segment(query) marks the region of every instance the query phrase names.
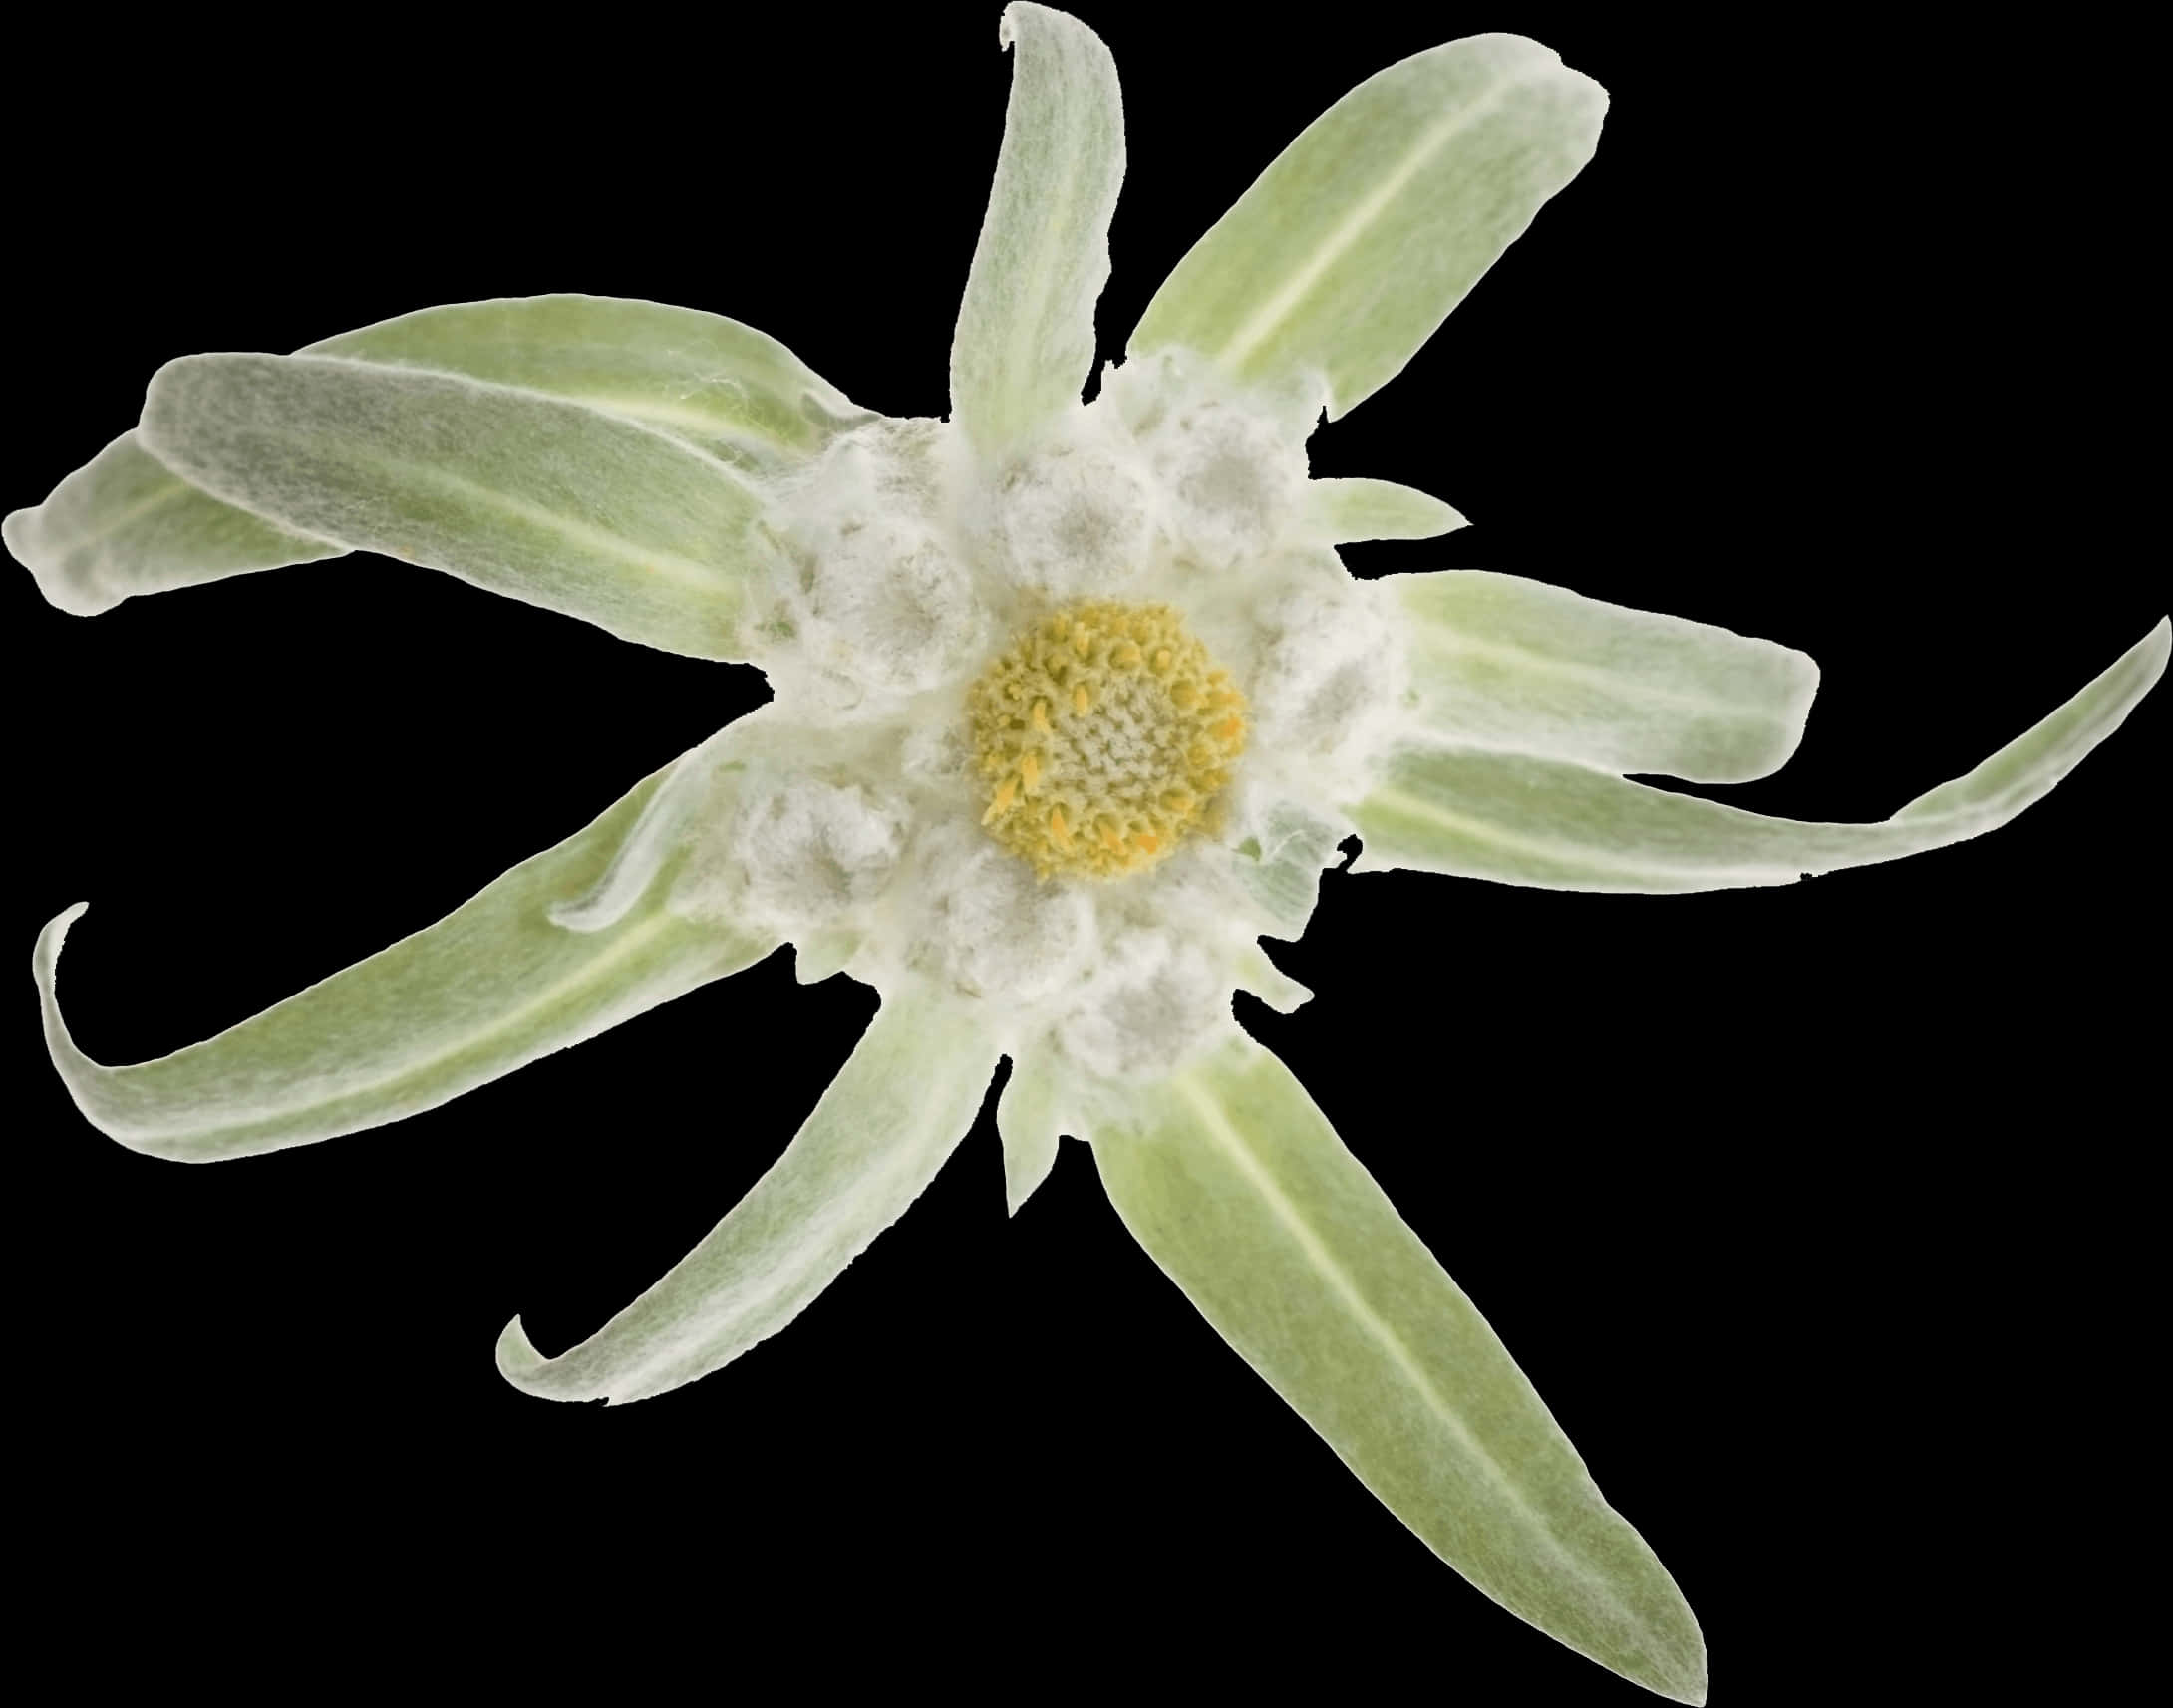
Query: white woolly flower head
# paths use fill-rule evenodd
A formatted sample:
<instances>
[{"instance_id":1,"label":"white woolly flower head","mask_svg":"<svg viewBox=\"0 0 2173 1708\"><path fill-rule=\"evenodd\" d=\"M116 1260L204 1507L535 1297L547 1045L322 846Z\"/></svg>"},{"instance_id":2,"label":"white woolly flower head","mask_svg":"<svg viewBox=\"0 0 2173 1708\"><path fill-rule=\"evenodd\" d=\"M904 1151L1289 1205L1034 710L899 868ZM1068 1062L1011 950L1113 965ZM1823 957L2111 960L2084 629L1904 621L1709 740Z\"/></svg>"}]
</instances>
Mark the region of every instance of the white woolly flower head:
<instances>
[{"instance_id":1,"label":"white woolly flower head","mask_svg":"<svg viewBox=\"0 0 2173 1708\"><path fill-rule=\"evenodd\" d=\"M1397 626L1383 608L1378 589L1354 581L1331 555L1308 554L1278 593L1264 597L1256 608L1263 642L1252 678L1254 715L1262 747L1287 763L1308 766L1327 790L1337 776L1367 775L1396 731L1396 709L1404 692L1408 669Z\"/></svg>"},{"instance_id":2,"label":"white woolly flower head","mask_svg":"<svg viewBox=\"0 0 2173 1708\"><path fill-rule=\"evenodd\" d=\"M1025 594L1060 600L1116 593L1140 580L1152 569L1161 493L1138 449L1108 409L1090 406L1072 412L1032 449L985 473L968 526L981 561Z\"/></svg>"},{"instance_id":3,"label":"white woolly flower head","mask_svg":"<svg viewBox=\"0 0 2173 1708\"><path fill-rule=\"evenodd\" d=\"M1253 394L1192 362L1164 356L1115 370L1103 398L1058 412L1022 448L984 456L953 423L878 423L843 433L777 508L780 598L791 630L768 661L783 724L863 730L817 785L743 784L730 857L746 864L747 895L787 934L833 931L849 915L858 945L849 970L876 985L931 975L1017 1048L1050 1045L1087 1079L1158 1075L1218 1033L1257 933L1293 922L1256 899L1261 822L1321 822L1371 751L1369 716L1397 694L1397 636L1307 528L1304 439L1316 410L1294 393Z\"/></svg>"},{"instance_id":4,"label":"white woolly flower head","mask_svg":"<svg viewBox=\"0 0 2173 1708\"><path fill-rule=\"evenodd\" d=\"M916 854L922 902L912 911L909 955L914 965L938 975L963 996L996 1004L1015 1014L1037 1009L1068 991L1090 956L1095 920L1093 901L1082 886L1044 882L1025 864L961 819L954 818L931 827Z\"/></svg>"},{"instance_id":5,"label":"white woolly flower head","mask_svg":"<svg viewBox=\"0 0 2173 1708\"><path fill-rule=\"evenodd\" d=\"M743 882L741 904L747 913L788 938L835 926L856 910L876 900L889 881L904 846L910 816L904 805L869 783L853 780L834 781L801 771L783 771L760 762L745 773L725 839Z\"/></svg>"},{"instance_id":6,"label":"white woolly flower head","mask_svg":"<svg viewBox=\"0 0 2173 1708\"><path fill-rule=\"evenodd\" d=\"M1211 369L1178 350L1123 364L1110 377L1109 403L1128 420L1133 438L1159 492L1166 549L1206 569L1227 570L1266 558L1293 533L1309 473L1305 442L1318 415L1318 403L1302 391L1240 391Z\"/></svg>"},{"instance_id":7,"label":"white woolly flower head","mask_svg":"<svg viewBox=\"0 0 2173 1708\"><path fill-rule=\"evenodd\" d=\"M981 636L985 622L972 576L948 524L958 436L940 422L879 420L842 433L776 508L772 524L779 602L798 646L780 650L777 670L792 669L829 709L936 688L962 665Z\"/></svg>"}]
</instances>

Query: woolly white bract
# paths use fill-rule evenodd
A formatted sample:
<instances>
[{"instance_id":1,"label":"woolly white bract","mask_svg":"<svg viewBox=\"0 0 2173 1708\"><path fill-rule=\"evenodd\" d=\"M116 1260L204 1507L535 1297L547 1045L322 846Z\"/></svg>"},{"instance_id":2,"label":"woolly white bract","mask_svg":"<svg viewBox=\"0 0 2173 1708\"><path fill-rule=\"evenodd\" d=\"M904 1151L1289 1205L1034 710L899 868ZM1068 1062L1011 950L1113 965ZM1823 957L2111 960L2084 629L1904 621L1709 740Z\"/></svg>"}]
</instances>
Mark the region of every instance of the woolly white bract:
<instances>
[{"instance_id":1,"label":"woolly white bract","mask_svg":"<svg viewBox=\"0 0 2173 1708\"><path fill-rule=\"evenodd\" d=\"M1402 868L1546 887L1657 892L1777 883L1970 838L2020 812L2112 729L2164 669L2165 622L2050 716L1978 767L1875 825L1782 822L1626 780L1639 772L1725 783L1774 770L1800 739L1816 667L1787 648L1486 572L1351 578L1339 542L1443 533L1460 519L1438 499L1377 481L1308 479L1306 438L1389 381L1596 145L1605 96L1545 49L1508 35L1461 40L1391 66L1312 125L1175 269L1093 395L1094 315L1124 152L1116 73L1098 38L1062 13L1016 4L1003 15L1015 78L995 183L953 340L948 420L875 418L764 334L704 312L568 295L429 309L285 355L185 357L155 376L140 425L6 527L6 542L64 611L362 548L442 569L655 647L762 667L776 696L440 923L213 1039L148 1064L108 1069L76 1051L54 1005L53 973L72 908L41 935L35 961L53 1058L88 1118L134 1149L198 1161L295 1145L398 1120L792 944L803 979L846 971L882 994L877 1019L778 1162L681 1265L586 1343L546 1359L513 1323L498 1346L507 1379L548 1397L636 1400L711 1372L786 1322L912 1202L970 1127L1001 1058L1013 1065L998 1111L1013 1209L1046 1177L1064 1132L1086 1138L1120 1217L1196 1305L1397 1515L1482 1590L1564 1642L1671 1698L1704 1700L1705 1648L1673 1580L1597 1489L1513 1361L1284 1068L1234 1024L1234 988L1289 1009L1307 995L1273 969L1259 940L1299 936L1341 840L1359 833L1363 868Z\"/></svg>"}]
</instances>

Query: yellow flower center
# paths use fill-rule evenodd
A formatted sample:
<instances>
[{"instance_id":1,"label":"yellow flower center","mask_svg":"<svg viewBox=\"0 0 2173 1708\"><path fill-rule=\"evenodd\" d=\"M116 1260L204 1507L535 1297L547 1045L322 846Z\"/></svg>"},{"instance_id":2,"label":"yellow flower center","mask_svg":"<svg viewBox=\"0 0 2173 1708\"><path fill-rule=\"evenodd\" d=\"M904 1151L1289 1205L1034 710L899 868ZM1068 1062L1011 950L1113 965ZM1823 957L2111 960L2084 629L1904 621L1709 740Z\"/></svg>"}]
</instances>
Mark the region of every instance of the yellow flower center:
<instances>
[{"instance_id":1,"label":"yellow flower center","mask_svg":"<svg viewBox=\"0 0 2173 1708\"><path fill-rule=\"evenodd\" d=\"M1246 739L1245 699L1171 606L1088 600L1067 606L1023 630L969 689L967 704L978 774L987 793L983 823L999 843L1033 865L1039 876L1118 877L1151 867L1203 823Z\"/></svg>"}]
</instances>

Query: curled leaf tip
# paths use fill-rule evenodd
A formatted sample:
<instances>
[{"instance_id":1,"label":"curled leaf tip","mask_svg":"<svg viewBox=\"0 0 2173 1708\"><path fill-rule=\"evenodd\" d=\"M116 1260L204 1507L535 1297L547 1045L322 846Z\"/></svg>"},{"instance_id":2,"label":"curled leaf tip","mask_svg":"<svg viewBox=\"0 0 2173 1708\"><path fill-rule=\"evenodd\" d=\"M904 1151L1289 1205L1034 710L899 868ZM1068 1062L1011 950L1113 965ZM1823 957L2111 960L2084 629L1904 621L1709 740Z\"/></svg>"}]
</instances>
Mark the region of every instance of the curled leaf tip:
<instances>
[{"instance_id":1,"label":"curled leaf tip","mask_svg":"<svg viewBox=\"0 0 2173 1708\"><path fill-rule=\"evenodd\" d=\"M594 1334L553 1359L538 1355L515 1318L498 1340L500 1374L524 1391L556 1399L604 1399L617 1405L661 1394L731 1362L794 1318L918 1197L973 1122L999 1053L974 1021L919 993L888 1000L787 1150L714 1230L662 1279Z\"/></svg>"},{"instance_id":2,"label":"curled leaf tip","mask_svg":"<svg viewBox=\"0 0 2173 1708\"><path fill-rule=\"evenodd\" d=\"M635 829L661 772L571 838L515 867L447 918L205 1040L148 1062L103 1066L78 1050L63 1021L55 993L56 967L66 930L85 911L80 904L57 917L41 935L34 960L49 1052L79 1109L92 1124L132 1149L184 1160L209 1161L308 1143L389 1123L448 1100L760 959L774 944L754 931L673 914L655 884L609 928L578 935L547 923L545 901L595 887Z\"/></svg>"},{"instance_id":3,"label":"curled leaf tip","mask_svg":"<svg viewBox=\"0 0 2173 1708\"><path fill-rule=\"evenodd\" d=\"M1458 741L1415 741L1392 757L1383 784L1354 812L1367 845L1357 872L1402 867L1549 888L1662 894L1796 882L1803 875L1877 863L1971 839L2004 824L2045 795L2122 722L2164 673L2170 629L2163 622L2078 693L1972 770L1921 795L1888 819L1865 825L1769 818L1698 797L1657 790L1577 761L1544 752L1500 750ZM1679 774L1702 774L1679 763Z\"/></svg>"},{"instance_id":4,"label":"curled leaf tip","mask_svg":"<svg viewBox=\"0 0 2173 1708\"><path fill-rule=\"evenodd\" d=\"M501 1332L495 1347L495 1358L500 1372L515 1385L524 1385L521 1379L548 1362L535 1348L526 1334L520 1317L516 1314Z\"/></svg>"},{"instance_id":5,"label":"curled leaf tip","mask_svg":"<svg viewBox=\"0 0 2173 1708\"><path fill-rule=\"evenodd\" d=\"M999 46L1012 51L1013 83L997 169L956 326L951 359L952 410L977 444L992 453L1018 446L1078 399L1094 363L1093 312L1109 270L1107 234L1124 168L1122 104L1113 61L1101 40L1077 18L1035 4L1014 4L1001 15Z\"/></svg>"},{"instance_id":6,"label":"curled leaf tip","mask_svg":"<svg viewBox=\"0 0 2173 1708\"><path fill-rule=\"evenodd\" d=\"M51 920L41 933L41 948L49 935L54 939L54 947L57 955L59 943L69 927L87 911L89 903L80 901L69 906Z\"/></svg>"},{"instance_id":7,"label":"curled leaf tip","mask_svg":"<svg viewBox=\"0 0 2173 1708\"><path fill-rule=\"evenodd\" d=\"M58 1006L56 988L58 963L70 928L87 912L88 902L78 902L61 911L41 930L34 949L34 978L39 994L43 1024L49 1052L77 1108L93 1126L126 1148L145 1154L179 1160L200 1160L152 1139L121 1130L92 1094L93 1080L109 1071L91 1060L76 1046Z\"/></svg>"}]
</instances>

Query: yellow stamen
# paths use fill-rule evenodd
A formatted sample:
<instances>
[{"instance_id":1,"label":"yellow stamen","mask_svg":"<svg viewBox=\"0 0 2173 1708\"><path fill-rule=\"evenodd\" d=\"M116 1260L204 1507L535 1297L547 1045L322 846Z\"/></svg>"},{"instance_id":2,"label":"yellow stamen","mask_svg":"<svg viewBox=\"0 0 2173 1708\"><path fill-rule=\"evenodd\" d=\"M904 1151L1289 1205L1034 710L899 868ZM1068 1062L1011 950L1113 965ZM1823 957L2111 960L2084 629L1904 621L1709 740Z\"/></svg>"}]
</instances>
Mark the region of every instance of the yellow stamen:
<instances>
[{"instance_id":1,"label":"yellow stamen","mask_svg":"<svg viewBox=\"0 0 2173 1708\"><path fill-rule=\"evenodd\" d=\"M1041 878L1118 878L1143 870L1170 855L1193 830L1214 826L1213 804L1245 746L1245 700L1171 606L1084 601L1038 620L996 657L966 695L975 774L988 779L984 823L993 839L1032 865ZM1013 810L1028 796L1038 801L1033 811Z\"/></svg>"}]
</instances>

